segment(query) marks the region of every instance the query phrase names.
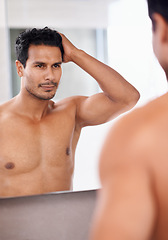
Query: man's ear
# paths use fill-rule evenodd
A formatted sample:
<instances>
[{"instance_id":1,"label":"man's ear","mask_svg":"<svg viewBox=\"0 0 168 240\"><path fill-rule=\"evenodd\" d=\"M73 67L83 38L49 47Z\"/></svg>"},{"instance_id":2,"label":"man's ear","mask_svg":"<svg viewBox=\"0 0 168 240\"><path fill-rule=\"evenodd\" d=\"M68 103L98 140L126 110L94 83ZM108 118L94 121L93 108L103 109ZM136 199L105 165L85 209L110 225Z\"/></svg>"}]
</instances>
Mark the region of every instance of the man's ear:
<instances>
[{"instance_id":1,"label":"man's ear","mask_svg":"<svg viewBox=\"0 0 168 240\"><path fill-rule=\"evenodd\" d=\"M18 77L22 77L23 75L24 67L22 63L18 60L15 61L15 62L18 75L20 76Z\"/></svg>"},{"instance_id":2,"label":"man's ear","mask_svg":"<svg viewBox=\"0 0 168 240\"><path fill-rule=\"evenodd\" d=\"M168 24L164 18L162 17L163 16L157 13L154 13L152 16L153 22L154 20L155 28L154 26L154 31L153 33L157 35L158 39L163 43L167 42L168 44Z\"/></svg>"}]
</instances>

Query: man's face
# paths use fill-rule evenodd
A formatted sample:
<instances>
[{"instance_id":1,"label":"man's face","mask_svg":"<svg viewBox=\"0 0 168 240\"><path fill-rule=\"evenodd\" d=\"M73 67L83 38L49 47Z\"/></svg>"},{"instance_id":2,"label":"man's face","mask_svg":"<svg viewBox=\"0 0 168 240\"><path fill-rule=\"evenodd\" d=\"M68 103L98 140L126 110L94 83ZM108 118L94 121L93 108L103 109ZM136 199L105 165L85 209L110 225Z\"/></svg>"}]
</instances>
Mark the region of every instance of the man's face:
<instances>
[{"instance_id":1,"label":"man's face","mask_svg":"<svg viewBox=\"0 0 168 240\"><path fill-rule=\"evenodd\" d=\"M50 46L42 45L37 46L32 44L29 48L28 53L28 57L25 68L23 68L22 76L24 87L27 91L27 92L36 97L39 99L48 100L54 97L62 74L61 64L62 62L62 56L59 47Z\"/></svg>"}]
</instances>

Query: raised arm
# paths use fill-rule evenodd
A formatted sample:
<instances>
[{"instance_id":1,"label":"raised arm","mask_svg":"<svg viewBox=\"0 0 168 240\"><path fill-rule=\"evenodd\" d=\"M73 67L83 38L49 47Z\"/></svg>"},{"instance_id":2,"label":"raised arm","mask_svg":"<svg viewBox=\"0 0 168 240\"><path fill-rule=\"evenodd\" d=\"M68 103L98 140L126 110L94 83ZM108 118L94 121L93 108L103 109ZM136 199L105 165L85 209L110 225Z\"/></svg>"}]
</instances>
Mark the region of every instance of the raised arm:
<instances>
[{"instance_id":1,"label":"raised arm","mask_svg":"<svg viewBox=\"0 0 168 240\"><path fill-rule=\"evenodd\" d=\"M130 84L118 73L113 69L99 61L94 58L86 53L82 50L78 49L61 33L64 50L64 62L72 61L93 77L98 83L103 92L94 95L89 97L83 97L77 98L77 117L81 124L86 125L91 125L103 123L130 109L136 104L140 96L138 91Z\"/></svg>"}]
</instances>

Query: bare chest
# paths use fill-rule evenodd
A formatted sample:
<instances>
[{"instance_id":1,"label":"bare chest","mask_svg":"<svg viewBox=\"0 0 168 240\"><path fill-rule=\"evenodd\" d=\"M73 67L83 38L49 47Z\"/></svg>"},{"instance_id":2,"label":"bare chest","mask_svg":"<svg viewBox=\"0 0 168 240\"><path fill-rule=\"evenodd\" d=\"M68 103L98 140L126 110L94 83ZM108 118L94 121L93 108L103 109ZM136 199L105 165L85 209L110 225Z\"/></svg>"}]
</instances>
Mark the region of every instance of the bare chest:
<instances>
[{"instance_id":1,"label":"bare chest","mask_svg":"<svg viewBox=\"0 0 168 240\"><path fill-rule=\"evenodd\" d=\"M51 168L67 168L68 166L73 164L74 154L76 144L73 143L79 139L75 137L74 125L74 121L62 118L58 121L57 119L44 121L40 123L33 124L27 121L13 122L9 121L9 122L3 124L0 128L0 172L5 172L9 174L17 173L15 174L30 172L38 168L48 169Z\"/></svg>"}]
</instances>

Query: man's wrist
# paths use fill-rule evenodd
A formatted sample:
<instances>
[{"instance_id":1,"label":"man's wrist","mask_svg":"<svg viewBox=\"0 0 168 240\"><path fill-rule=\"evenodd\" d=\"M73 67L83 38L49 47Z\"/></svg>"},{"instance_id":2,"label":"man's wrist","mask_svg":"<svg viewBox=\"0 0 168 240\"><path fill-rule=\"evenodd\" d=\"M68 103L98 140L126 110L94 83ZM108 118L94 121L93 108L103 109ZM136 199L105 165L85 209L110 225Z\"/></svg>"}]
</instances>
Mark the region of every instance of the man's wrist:
<instances>
[{"instance_id":1,"label":"man's wrist","mask_svg":"<svg viewBox=\"0 0 168 240\"><path fill-rule=\"evenodd\" d=\"M85 52L83 50L76 48L72 50L74 51L71 52L71 58L74 63L76 63L76 61L77 61L85 55Z\"/></svg>"}]
</instances>

